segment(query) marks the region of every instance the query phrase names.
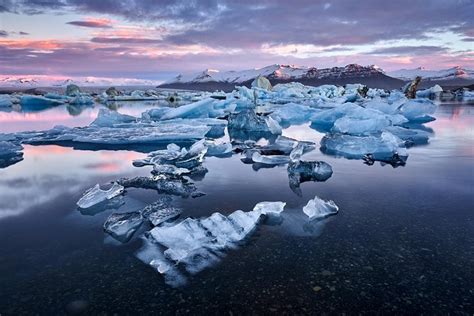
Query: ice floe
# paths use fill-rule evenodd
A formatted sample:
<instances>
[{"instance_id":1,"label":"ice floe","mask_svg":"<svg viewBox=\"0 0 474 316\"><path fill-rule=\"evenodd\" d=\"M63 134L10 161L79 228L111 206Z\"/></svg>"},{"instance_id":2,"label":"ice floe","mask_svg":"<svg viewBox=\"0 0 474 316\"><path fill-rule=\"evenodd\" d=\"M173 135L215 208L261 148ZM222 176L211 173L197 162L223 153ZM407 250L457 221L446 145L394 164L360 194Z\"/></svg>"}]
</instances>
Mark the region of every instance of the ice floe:
<instances>
[{"instance_id":1,"label":"ice floe","mask_svg":"<svg viewBox=\"0 0 474 316\"><path fill-rule=\"evenodd\" d=\"M315 195L315 198L308 201L308 203L303 207L303 211L309 218L309 220L321 219L331 215L337 214L339 210L338 206L331 200L327 201L323 200Z\"/></svg>"},{"instance_id":2,"label":"ice floe","mask_svg":"<svg viewBox=\"0 0 474 316\"><path fill-rule=\"evenodd\" d=\"M93 187L87 190L77 203L77 206L81 208L86 209L94 206L107 200L112 199L120 195L124 192L124 187L118 183L114 183L108 190L102 190L99 184L97 184Z\"/></svg>"}]
</instances>

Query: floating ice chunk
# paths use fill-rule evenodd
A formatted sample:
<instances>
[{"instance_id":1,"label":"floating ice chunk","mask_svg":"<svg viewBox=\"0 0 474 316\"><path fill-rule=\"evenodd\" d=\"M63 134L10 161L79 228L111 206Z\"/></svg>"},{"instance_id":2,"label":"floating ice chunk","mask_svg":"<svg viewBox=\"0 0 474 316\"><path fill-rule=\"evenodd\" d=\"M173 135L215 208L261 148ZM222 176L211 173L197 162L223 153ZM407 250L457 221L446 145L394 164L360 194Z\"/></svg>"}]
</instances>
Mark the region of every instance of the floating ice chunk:
<instances>
[{"instance_id":1,"label":"floating ice chunk","mask_svg":"<svg viewBox=\"0 0 474 316\"><path fill-rule=\"evenodd\" d=\"M124 243L129 241L133 235L143 223L143 218L139 212L129 212L127 213L117 213L111 214L103 225L104 231L111 235L114 238Z\"/></svg>"},{"instance_id":2,"label":"floating ice chunk","mask_svg":"<svg viewBox=\"0 0 474 316\"><path fill-rule=\"evenodd\" d=\"M400 108L400 113L404 116L411 121L430 121L434 119L430 115L434 114L438 106L430 100L426 99L414 99L416 100L411 100L404 103Z\"/></svg>"},{"instance_id":3,"label":"floating ice chunk","mask_svg":"<svg viewBox=\"0 0 474 316\"><path fill-rule=\"evenodd\" d=\"M333 126L335 121L351 112L351 111L358 110L362 107L353 103L346 103L332 109L324 110L318 113L316 113L310 118L314 125L318 125L329 128Z\"/></svg>"},{"instance_id":4,"label":"floating ice chunk","mask_svg":"<svg viewBox=\"0 0 474 316\"><path fill-rule=\"evenodd\" d=\"M163 113L160 118L162 120L166 120L180 118L214 118L222 116L236 108L232 105L232 101L226 100L220 101L213 98L207 98L202 100L192 103L175 108L171 108L167 111Z\"/></svg>"},{"instance_id":5,"label":"floating ice chunk","mask_svg":"<svg viewBox=\"0 0 474 316\"><path fill-rule=\"evenodd\" d=\"M364 103L363 106L367 109L377 110L383 113L391 115L394 114L398 113L399 108L400 104L396 103L391 103L386 100L379 99L375 99Z\"/></svg>"},{"instance_id":6,"label":"floating ice chunk","mask_svg":"<svg viewBox=\"0 0 474 316\"><path fill-rule=\"evenodd\" d=\"M170 207L167 203L162 200L159 200L149 205L148 205L140 211L143 217L150 221L154 226L158 226L167 221L173 220L177 218L181 215L182 211L180 208Z\"/></svg>"},{"instance_id":7,"label":"floating ice chunk","mask_svg":"<svg viewBox=\"0 0 474 316\"><path fill-rule=\"evenodd\" d=\"M279 216L284 210L285 205L286 207L286 202L258 202L253 209L254 212L258 212L264 215L266 215Z\"/></svg>"},{"instance_id":8,"label":"floating ice chunk","mask_svg":"<svg viewBox=\"0 0 474 316\"><path fill-rule=\"evenodd\" d=\"M333 132L339 133L355 135L360 135L367 134L383 130L386 126L387 127L391 125L391 123L388 119L381 115L366 119L360 119L349 117L343 117L335 121L333 128Z\"/></svg>"},{"instance_id":9,"label":"floating ice chunk","mask_svg":"<svg viewBox=\"0 0 474 316\"><path fill-rule=\"evenodd\" d=\"M23 148L21 145L13 143L14 142L0 140L0 168L5 168L18 162L22 160L23 160L23 154L22 152Z\"/></svg>"},{"instance_id":10,"label":"floating ice chunk","mask_svg":"<svg viewBox=\"0 0 474 316\"><path fill-rule=\"evenodd\" d=\"M371 154L375 160L386 161L390 161L395 157L406 160L408 154L402 140L388 132L382 132L381 136L358 136L338 134L329 134L323 137L321 144L321 149L325 152L330 154L341 155L347 158L353 158L358 159L362 158L367 154Z\"/></svg>"},{"instance_id":11,"label":"floating ice chunk","mask_svg":"<svg viewBox=\"0 0 474 316\"><path fill-rule=\"evenodd\" d=\"M265 117L265 121L267 125L270 132L277 135L282 133L282 128L277 121L276 121L271 117L267 116L269 117Z\"/></svg>"},{"instance_id":12,"label":"floating ice chunk","mask_svg":"<svg viewBox=\"0 0 474 316\"><path fill-rule=\"evenodd\" d=\"M77 96L81 94L81 90L80 89L77 85L73 84L68 84L70 85L67 85L65 93L68 96L73 97Z\"/></svg>"},{"instance_id":13,"label":"floating ice chunk","mask_svg":"<svg viewBox=\"0 0 474 316\"><path fill-rule=\"evenodd\" d=\"M398 126L388 126L385 130L396 136L405 142L406 146L419 145L428 143L430 134L429 132L418 129L414 129L406 128Z\"/></svg>"},{"instance_id":14,"label":"floating ice chunk","mask_svg":"<svg viewBox=\"0 0 474 316\"><path fill-rule=\"evenodd\" d=\"M10 95L1 95L0 93L0 108L8 108L12 106L13 104L12 100L11 99Z\"/></svg>"},{"instance_id":15,"label":"floating ice chunk","mask_svg":"<svg viewBox=\"0 0 474 316\"><path fill-rule=\"evenodd\" d=\"M428 89L422 90L418 90L416 93L416 97L419 98L431 98L438 97L443 91L442 87L438 85L435 85Z\"/></svg>"},{"instance_id":16,"label":"floating ice chunk","mask_svg":"<svg viewBox=\"0 0 474 316\"><path fill-rule=\"evenodd\" d=\"M134 122L137 120L135 117L123 114L118 113L118 112L103 108L102 107L99 111L97 118L91 123L91 125L101 127L115 127L113 126L117 124L130 123Z\"/></svg>"},{"instance_id":17,"label":"floating ice chunk","mask_svg":"<svg viewBox=\"0 0 474 316\"><path fill-rule=\"evenodd\" d=\"M306 122L310 120L311 116L317 111L307 106L295 103L288 103L281 105L274 105L268 108L268 111L271 112L270 116L280 123L285 125L294 124L301 124Z\"/></svg>"},{"instance_id":18,"label":"floating ice chunk","mask_svg":"<svg viewBox=\"0 0 474 316\"><path fill-rule=\"evenodd\" d=\"M225 156L231 154L233 149L232 144L228 142L220 143L216 143L212 141L207 140L205 144L207 148L206 156Z\"/></svg>"},{"instance_id":19,"label":"floating ice chunk","mask_svg":"<svg viewBox=\"0 0 474 316\"><path fill-rule=\"evenodd\" d=\"M120 179L118 182L126 188L132 187L136 188L151 189L155 190L161 194L168 194L180 196L184 197L188 197L193 194L197 190L193 183L186 180L182 178L175 179L159 175L161 176L147 177L136 177L128 179L126 178Z\"/></svg>"},{"instance_id":20,"label":"floating ice chunk","mask_svg":"<svg viewBox=\"0 0 474 316\"><path fill-rule=\"evenodd\" d=\"M316 196L315 198L308 201L308 203L303 207L303 211L309 218L309 220L321 219L331 215L337 214L339 209L337 205L331 200L327 201L323 200Z\"/></svg>"},{"instance_id":21,"label":"floating ice chunk","mask_svg":"<svg viewBox=\"0 0 474 316\"><path fill-rule=\"evenodd\" d=\"M288 163L290 159L289 158L288 156L280 155L262 155L258 152L254 152L252 155L252 161L256 163L259 163L269 165L275 165L284 164Z\"/></svg>"},{"instance_id":22,"label":"floating ice chunk","mask_svg":"<svg viewBox=\"0 0 474 316\"><path fill-rule=\"evenodd\" d=\"M153 165L153 174L157 175L161 174L170 175L176 175L178 176L183 174L187 174L191 172L189 169L183 168L179 168L174 165L164 164L157 164Z\"/></svg>"},{"instance_id":23,"label":"floating ice chunk","mask_svg":"<svg viewBox=\"0 0 474 316\"><path fill-rule=\"evenodd\" d=\"M189 123L161 122L148 124L136 123L129 123L117 124L112 127L102 127L94 125L78 128L70 128L62 126L57 126L50 130L34 133L29 135L23 134L22 142L31 144L38 143L50 143L50 144L67 142L89 144L102 144L105 146L118 145L143 144L152 144L179 141L184 142L203 138L210 131L210 127L201 125L190 125Z\"/></svg>"},{"instance_id":24,"label":"floating ice chunk","mask_svg":"<svg viewBox=\"0 0 474 316\"><path fill-rule=\"evenodd\" d=\"M20 102L23 111L38 111L57 106L62 104L65 102L58 100L50 99L40 96L36 96L26 95L21 97Z\"/></svg>"},{"instance_id":25,"label":"floating ice chunk","mask_svg":"<svg viewBox=\"0 0 474 316\"><path fill-rule=\"evenodd\" d=\"M72 105L90 105L94 103L94 99L91 96L83 94L80 94L73 98L69 103Z\"/></svg>"},{"instance_id":26,"label":"floating ice chunk","mask_svg":"<svg viewBox=\"0 0 474 316\"><path fill-rule=\"evenodd\" d=\"M281 133L281 128L278 128L278 124L274 121L271 122L272 126L271 130L265 118L257 116L254 110L250 109L247 109L240 112L230 114L228 126L229 130L241 131L242 132L256 132L277 133L275 134Z\"/></svg>"},{"instance_id":27,"label":"floating ice chunk","mask_svg":"<svg viewBox=\"0 0 474 316\"><path fill-rule=\"evenodd\" d=\"M109 200L117 196L122 194L124 191L124 187L117 183L113 183L112 187L107 190L102 190L99 184L97 184L93 187L86 191L79 201L77 202L77 206L84 209L89 208L104 201Z\"/></svg>"},{"instance_id":28,"label":"floating ice chunk","mask_svg":"<svg viewBox=\"0 0 474 316\"><path fill-rule=\"evenodd\" d=\"M307 181L325 181L331 177L333 173L332 167L325 162L321 161L310 161L292 160L288 165L287 172L288 170L289 185L293 192L300 196L302 195L300 184Z\"/></svg>"}]
</instances>

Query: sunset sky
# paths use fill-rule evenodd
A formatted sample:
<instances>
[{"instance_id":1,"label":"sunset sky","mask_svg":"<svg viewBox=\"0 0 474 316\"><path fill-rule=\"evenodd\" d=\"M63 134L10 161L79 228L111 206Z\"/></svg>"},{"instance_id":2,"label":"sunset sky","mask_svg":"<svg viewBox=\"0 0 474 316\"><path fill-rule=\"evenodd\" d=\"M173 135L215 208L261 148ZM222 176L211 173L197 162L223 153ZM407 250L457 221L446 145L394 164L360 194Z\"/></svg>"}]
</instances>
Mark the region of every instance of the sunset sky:
<instances>
[{"instance_id":1,"label":"sunset sky","mask_svg":"<svg viewBox=\"0 0 474 316\"><path fill-rule=\"evenodd\" d=\"M306 1L228 1L78 0L34 0L28 1L0 0L0 75L46 75L120 77L161 80L182 72L192 72L209 68L225 70L261 67L274 63L313 66L320 68L357 63L364 65L375 64L386 70L421 67L440 69L458 65L474 69L474 0L411 1Z\"/></svg>"}]
</instances>

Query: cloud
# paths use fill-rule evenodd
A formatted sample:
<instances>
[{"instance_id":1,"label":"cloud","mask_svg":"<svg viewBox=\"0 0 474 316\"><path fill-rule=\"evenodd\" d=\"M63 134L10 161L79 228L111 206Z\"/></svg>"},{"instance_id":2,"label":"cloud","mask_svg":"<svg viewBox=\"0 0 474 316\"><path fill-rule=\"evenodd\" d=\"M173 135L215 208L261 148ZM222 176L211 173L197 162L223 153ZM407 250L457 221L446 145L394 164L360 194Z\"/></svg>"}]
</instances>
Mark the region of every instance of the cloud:
<instances>
[{"instance_id":1,"label":"cloud","mask_svg":"<svg viewBox=\"0 0 474 316\"><path fill-rule=\"evenodd\" d=\"M8 37L9 36L8 32L4 30L0 30L0 37Z\"/></svg>"},{"instance_id":2,"label":"cloud","mask_svg":"<svg viewBox=\"0 0 474 316\"><path fill-rule=\"evenodd\" d=\"M427 32L450 30L462 34L471 32L474 28L474 21L471 16L474 11L474 1L450 1L448 10L445 0L416 1L406 0L390 2L375 0L352 2L341 0L327 1L300 0L297 4L283 0L262 0L257 7L253 0L205 0L199 1L177 0L102 0L19 0L16 6L7 0L5 6L14 11L28 13L48 12L49 10L114 15L130 21L153 23L157 25L165 25L174 30L165 40L175 44L200 44L230 48L241 47L258 47L263 44L309 44L326 46L368 44L383 40L408 39L425 39Z\"/></svg>"},{"instance_id":3,"label":"cloud","mask_svg":"<svg viewBox=\"0 0 474 316\"><path fill-rule=\"evenodd\" d=\"M429 55L434 54L445 53L449 50L445 47L433 46L397 46L393 47L381 48L369 52L369 54L378 55L411 55L409 56L418 55Z\"/></svg>"},{"instance_id":4,"label":"cloud","mask_svg":"<svg viewBox=\"0 0 474 316\"><path fill-rule=\"evenodd\" d=\"M121 37L93 37L90 42L97 43L118 44L153 44L160 43L164 42L162 40L147 38L141 38Z\"/></svg>"},{"instance_id":5,"label":"cloud","mask_svg":"<svg viewBox=\"0 0 474 316\"><path fill-rule=\"evenodd\" d=\"M86 19L88 20L78 21L71 21L66 23L66 24L83 27L94 28L112 28L111 21L107 19Z\"/></svg>"}]
</instances>

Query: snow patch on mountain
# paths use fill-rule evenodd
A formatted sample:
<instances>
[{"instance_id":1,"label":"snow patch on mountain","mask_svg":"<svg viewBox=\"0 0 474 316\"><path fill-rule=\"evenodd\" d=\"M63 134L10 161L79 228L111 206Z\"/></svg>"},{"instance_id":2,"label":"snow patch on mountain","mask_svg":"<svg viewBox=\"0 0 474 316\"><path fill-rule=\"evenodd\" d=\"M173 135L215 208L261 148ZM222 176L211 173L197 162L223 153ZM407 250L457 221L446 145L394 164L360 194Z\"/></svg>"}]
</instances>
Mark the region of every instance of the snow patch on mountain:
<instances>
[{"instance_id":1,"label":"snow patch on mountain","mask_svg":"<svg viewBox=\"0 0 474 316\"><path fill-rule=\"evenodd\" d=\"M177 83L195 83L212 82L241 83L246 82L254 79L259 76L264 76L270 79L281 80L309 79L338 78L361 77L365 77L384 72L378 66L363 66L355 64L350 64L344 67L336 67L319 69L314 67L306 67L302 66L274 64L262 68L237 71L220 71L211 69L207 69L201 72L192 74L181 74L166 82L166 84Z\"/></svg>"},{"instance_id":2,"label":"snow patch on mountain","mask_svg":"<svg viewBox=\"0 0 474 316\"><path fill-rule=\"evenodd\" d=\"M404 69L388 72L387 71L387 75L396 78L404 80L413 80L416 76L420 76L425 79L438 80L463 79L474 79L474 70L467 69L460 66L456 66L448 69L438 70L431 70L421 67L413 69Z\"/></svg>"},{"instance_id":3,"label":"snow patch on mountain","mask_svg":"<svg viewBox=\"0 0 474 316\"><path fill-rule=\"evenodd\" d=\"M11 76L0 76L0 87L22 88L45 87L65 87L70 84L75 84L79 86L113 86L111 85L120 86L155 86L161 84L161 81L137 79L131 78L115 78L93 77L73 77L71 78L59 76L33 75L31 76L19 76L13 75Z\"/></svg>"}]
</instances>

